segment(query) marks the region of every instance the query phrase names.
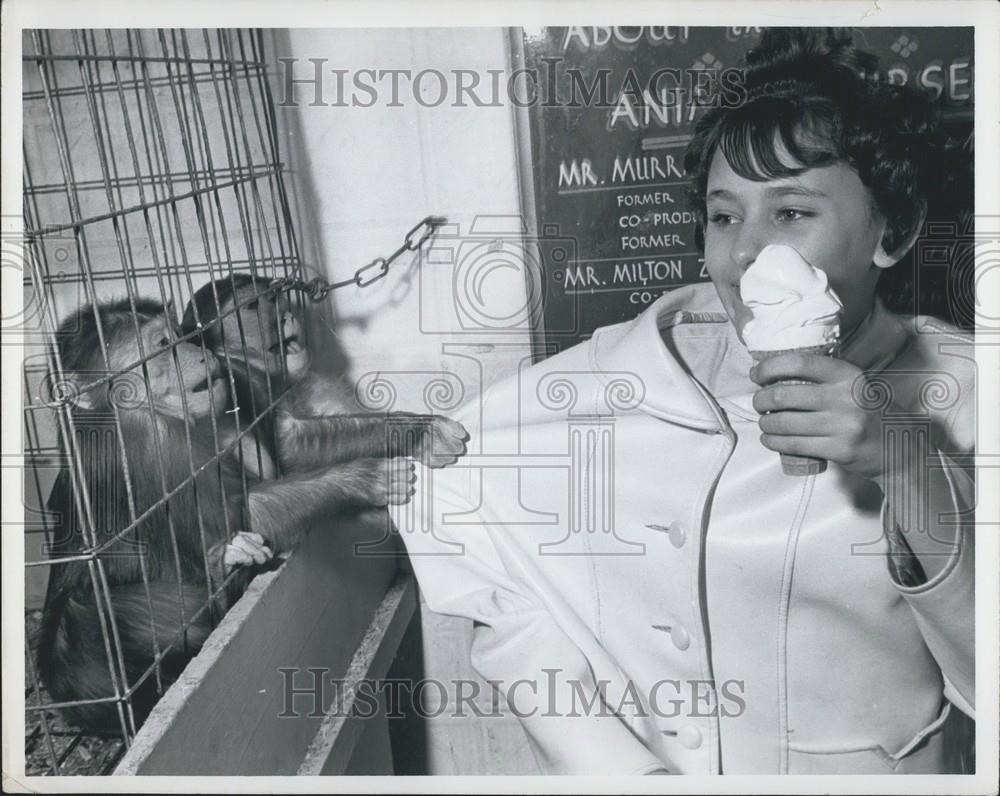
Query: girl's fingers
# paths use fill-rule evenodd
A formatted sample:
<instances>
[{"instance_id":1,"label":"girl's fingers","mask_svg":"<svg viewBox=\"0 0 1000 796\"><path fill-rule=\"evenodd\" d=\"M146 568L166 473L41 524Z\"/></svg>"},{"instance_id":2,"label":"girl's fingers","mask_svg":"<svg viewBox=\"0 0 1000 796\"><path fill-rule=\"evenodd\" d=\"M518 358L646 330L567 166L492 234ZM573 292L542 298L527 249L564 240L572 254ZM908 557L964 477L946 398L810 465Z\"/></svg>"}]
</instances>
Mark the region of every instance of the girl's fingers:
<instances>
[{"instance_id":1,"label":"girl's fingers","mask_svg":"<svg viewBox=\"0 0 1000 796\"><path fill-rule=\"evenodd\" d=\"M797 379L817 383L825 383L844 380L851 381L861 372L855 365L831 356L799 353L786 353L760 362L751 369L750 376L755 383L762 385L768 385L774 382L786 379Z\"/></svg>"},{"instance_id":2,"label":"girl's fingers","mask_svg":"<svg viewBox=\"0 0 1000 796\"><path fill-rule=\"evenodd\" d=\"M761 417L758 423L760 430L766 434L783 436L824 437L833 436L835 431L835 419L830 413L821 411L778 411Z\"/></svg>"},{"instance_id":3,"label":"girl's fingers","mask_svg":"<svg viewBox=\"0 0 1000 796\"><path fill-rule=\"evenodd\" d=\"M829 437L823 436L797 436L775 435L764 433L760 438L762 444L767 448L776 452L825 459L836 460L836 457L831 455L835 441Z\"/></svg>"},{"instance_id":4,"label":"girl's fingers","mask_svg":"<svg viewBox=\"0 0 1000 796\"><path fill-rule=\"evenodd\" d=\"M829 400L825 388L815 384L774 384L758 391L753 398L753 407L758 413L772 412L784 410L820 410L825 408Z\"/></svg>"}]
</instances>

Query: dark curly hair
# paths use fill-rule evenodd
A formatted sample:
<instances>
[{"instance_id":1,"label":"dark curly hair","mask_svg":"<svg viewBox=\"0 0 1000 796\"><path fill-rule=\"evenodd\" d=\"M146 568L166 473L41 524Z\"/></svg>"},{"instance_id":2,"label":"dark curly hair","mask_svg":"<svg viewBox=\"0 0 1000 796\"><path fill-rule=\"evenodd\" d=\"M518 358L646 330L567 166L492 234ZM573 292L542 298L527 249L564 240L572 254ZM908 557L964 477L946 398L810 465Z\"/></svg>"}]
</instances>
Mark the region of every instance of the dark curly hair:
<instances>
[{"instance_id":1,"label":"dark curly hair","mask_svg":"<svg viewBox=\"0 0 1000 796\"><path fill-rule=\"evenodd\" d=\"M811 168L844 161L855 170L872 195L872 211L886 221L884 248L893 253L919 231L931 198L948 175L943 137L939 134L932 105L925 94L909 86L887 84L874 79L879 59L854 47L850 33L841 29L773 28L764 32L759 44L745 54L744 100L736 105L712 107L699 121L685 155L685 168L691 183L689 190L698 223L696 241L703 251L708 171L715 153L721 150L733 170L743 178L760 181L793 176ZM912 265L888 269L879 280L879 293L889 307L902 310L913 310ZM778 141L802 166L792 168L778 159Z\"/></svg>"}]
</instances>

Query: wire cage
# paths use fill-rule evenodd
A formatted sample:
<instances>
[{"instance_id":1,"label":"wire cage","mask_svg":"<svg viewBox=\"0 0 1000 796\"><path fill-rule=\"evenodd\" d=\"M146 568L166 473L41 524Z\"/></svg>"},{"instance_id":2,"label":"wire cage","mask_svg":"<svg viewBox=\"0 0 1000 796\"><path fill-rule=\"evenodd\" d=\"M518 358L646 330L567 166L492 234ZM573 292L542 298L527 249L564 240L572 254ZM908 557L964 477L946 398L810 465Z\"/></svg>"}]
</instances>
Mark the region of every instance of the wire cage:
<instances>
[{"instance_id":1,"label":"wire cage","mask_svg":"<svg viewBox=\"0 0 1000 796\"><path fill-rule=\"evenodd\" d=\"M221 617L218 598L231 584L210 572L204 529L177 528L171 506L184 490L193 491L198 518L219 508L198 504L197 476L218 465L224 455L244 456L245 440L256 440L282 396L276 388L247 414L232 411L236 435L223 436L214 418L208 426L184 423L191 470L181 484L163 484L159 498L148 505L136 500L136 476L154 480L163 468L160 437L141 457L126 453L123 412L154 413L148 371L158 362L177 364L177 347L200 341L197 335L180 333L178 316L199 286L243 272L260 278L258 293L275 295L271 280L301 276L301 264L278 144L278 126L270 88L264 34L257 30L26 30L23 44L25 333L24 394L26 654L25 768L28 774L110 773L141 724L132 708L139 688L162 692L171 682L164 665L177 649L198 650L188 635L154 638L147 667L138 673L130 666L110 592L110 556L133 555L152 624L151 578L137 529L154 513L165 518L176 571L166 577L179 592L186 577L178 557L178 535L199 539L206 571L193 580L200 585L199 607L178 617L183 629L208 615L213 624ZM35 654L47 585L55 568L74 563L99 617L99 653L107 669L107 690L76 702L56 701L39 671ZM76 344L105 349L106 370L88 382L88 389L113 391L116 378L141 372L145 389L131 390L132 405L111 399L108 413L82 418L72 410L74 396L60 354L61 335L94 335L97 339L78 339ZM138 337L142 316L162 306L168 321L167 344L123 365L108 356L100 306L116 298ZM80 730L63 712L90 704L112 706L117 727L101 734ZM122 467L88 482L83 471L104 465L101 453ZM191 446L211 444L212 455L195 469ZM53 511L52 494L62 488L69 510L64 517ZM222 482L223 500L227 489L247 489L245 476L241 485ZM65 328L69 317L80 320L78 328ZM105 508L126 505L121 517ZM238 400L230 378L228 401Z\"/></svg>"}]
</instances>

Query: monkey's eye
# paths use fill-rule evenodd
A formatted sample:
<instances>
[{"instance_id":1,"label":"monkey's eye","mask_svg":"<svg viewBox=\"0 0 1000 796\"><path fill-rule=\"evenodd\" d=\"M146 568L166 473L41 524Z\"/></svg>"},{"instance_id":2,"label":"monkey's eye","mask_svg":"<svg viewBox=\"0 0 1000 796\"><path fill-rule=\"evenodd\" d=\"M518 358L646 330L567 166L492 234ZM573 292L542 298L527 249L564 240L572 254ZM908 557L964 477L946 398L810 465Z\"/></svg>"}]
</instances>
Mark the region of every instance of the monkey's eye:
<instances>
[{"instance_id":1,"label":"monkey's eye","mask_svg":"<svg viewBox=\"0 0 1000 796\"><path fill-rule=\"evenodd\" d=\"M166 348L170 346L170 341L168 337L164 335L157 342L158 348Z\"/></svg>"},{"instance_id":2,"label":"monkey's eye","mask_svg":"<svg viewBox=\"0 0 1000 796\"><path fill-rule=\"evenodd\" d=\"M247 310L254 311L257 309L259 304L259 300L255 300L245 306Z\"/></svg>"}]
</instances>

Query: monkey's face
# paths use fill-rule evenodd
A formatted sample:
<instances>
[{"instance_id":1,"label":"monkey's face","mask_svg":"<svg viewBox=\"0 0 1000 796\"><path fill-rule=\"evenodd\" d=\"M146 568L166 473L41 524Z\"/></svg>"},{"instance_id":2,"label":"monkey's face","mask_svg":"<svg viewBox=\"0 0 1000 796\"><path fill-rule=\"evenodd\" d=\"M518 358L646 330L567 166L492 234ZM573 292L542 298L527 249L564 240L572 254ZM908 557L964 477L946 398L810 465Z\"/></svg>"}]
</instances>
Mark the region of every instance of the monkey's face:
<instances>
[{"instance_id":1,"label":"monkey's face","mask_svg":"<svg viewBox=\"0 0 1000 796\"><path fill-rule=\"evenodd\" d=\"M144 354L150 357L146 362L147 382L140 364L114 378L109 387L109 399L122 409L148 409L150 400L157 413L183 420L207 417L213 412L220 414L228 408L226 382L216 359L210 351L203 354L200 347L188 342L173 345L169 322L164 315L147 322L140 329ZM124 370L141 357L138 341L130 334L117 341L109 352L109 363L114 370Z\"/></svg>"},{"instance_id":2,"label":"monkey's face","mask_svg":"<svg viewBox=\"0 0 1000 796\"><path fill-rule=\"evenodd\" d=\"M223 343L215 349L220 358L225 350L231 359L243 362L257 371L264 370L276 376L286 373L293 379L304 374L309 365L309 354L304 344L301 324L289 307L285 295L279 294L276 301L270 296L259 296L252 286L236 292L236 305L242 305L237 313L233 313L231 304L223 309L229 313L222 322Z\"/></svg>"}]
</instances>

